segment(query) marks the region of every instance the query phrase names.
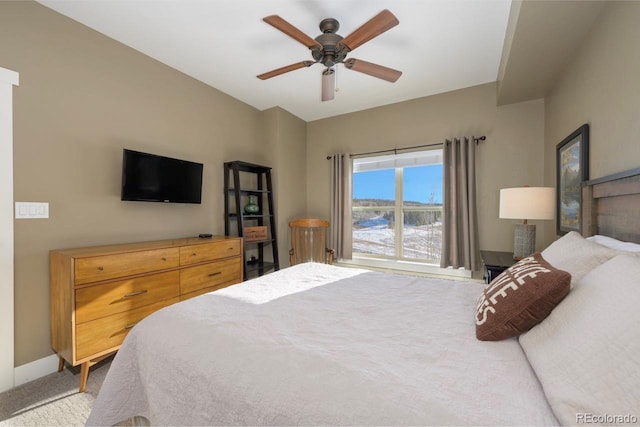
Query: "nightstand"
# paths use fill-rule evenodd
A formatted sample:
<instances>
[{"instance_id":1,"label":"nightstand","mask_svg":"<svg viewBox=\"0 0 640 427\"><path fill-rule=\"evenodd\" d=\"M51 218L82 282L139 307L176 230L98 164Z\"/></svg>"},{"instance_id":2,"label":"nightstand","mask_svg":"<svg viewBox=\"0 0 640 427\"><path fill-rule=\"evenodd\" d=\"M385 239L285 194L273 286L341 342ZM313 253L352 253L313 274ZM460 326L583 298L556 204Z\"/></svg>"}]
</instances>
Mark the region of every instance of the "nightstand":
<instances>
[{"instance_id":1,"label":"nightstand","mask_svg":"<svg viewBox=\"0 0 640 427\"><path fill-rule=\"evenodd\" d=\"M480 250L481 255L485 270L484 278L486 283L489 283L505 270L517 262L513 257L513 252L508 252L490 251Z\"/></svg>"}]
</instances>

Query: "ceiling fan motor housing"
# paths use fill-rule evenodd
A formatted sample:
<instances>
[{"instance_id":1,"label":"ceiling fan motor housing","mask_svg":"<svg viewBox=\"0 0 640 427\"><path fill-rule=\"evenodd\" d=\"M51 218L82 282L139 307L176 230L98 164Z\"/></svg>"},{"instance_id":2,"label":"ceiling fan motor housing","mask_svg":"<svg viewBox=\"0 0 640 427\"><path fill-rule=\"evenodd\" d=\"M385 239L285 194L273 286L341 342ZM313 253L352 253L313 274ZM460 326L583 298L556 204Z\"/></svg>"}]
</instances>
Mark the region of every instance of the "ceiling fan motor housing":
<instances>
[{"instance_id":1,"label":"ceiling fan motor housing","mask_svg":"<svg viewBox=\"0 0 640 427\"><path fill-rule=\"evenodd\" d=\"M321 21L319 27L323 34L320 35L314 39L323 47L320 49L312 48L312 55L314 59L327 67L331 67L337 63L343 62L344 59L348 51L339 45L343 37L335 33L339 28L339 22L333 18L326 18Z\"/></svg>"}]
</instances>

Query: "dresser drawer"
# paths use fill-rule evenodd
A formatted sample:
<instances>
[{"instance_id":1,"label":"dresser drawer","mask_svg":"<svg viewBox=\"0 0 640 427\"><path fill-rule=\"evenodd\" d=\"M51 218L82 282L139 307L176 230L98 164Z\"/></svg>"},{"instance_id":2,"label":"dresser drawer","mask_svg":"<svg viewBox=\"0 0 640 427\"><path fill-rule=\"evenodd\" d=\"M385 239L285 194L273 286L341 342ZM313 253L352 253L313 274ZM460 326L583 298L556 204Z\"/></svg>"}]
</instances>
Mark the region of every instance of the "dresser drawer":
<instances>
[{"instance_id":1,"label":"dresser drawer","mask_svg":"<svg viewBox=\"0 0 640 427\"><path fill-rule=\"evenodd\" d=\"M207 287L185 294L181 294L180 299L182 301L201 295L221 289L235 284L235 282L228 282L209 287Z\"/></svg>"},{"instance_id":2,"label":"dresser drawer","mask_svg":"<svg viewBox=\"0 0 640 427\"><path fill-rule=\"evenodd\" d=\"M180 292L179 279L179 271L172 271L87 287L76 290L76 323L82 323L106 316L119 313L147 305L157 301L178 297Z\"/></svg>"},{"instance_id":3,"label":"dresser drawer","mask_svg":"<svg viewBox=\"0 0 640 427\"><path fill-rule=\"evenodd\" d=\"M179 301L179 297L176 297L132 310L116 314L80 324L76 326L76 359L79 360L92 356L120 345L128 333L133 327L137 323L150 314L164 307Z\"/></svg>"},{"instance_id":4,"label":"dresser drawer","mask_svg":"<svg viewBox=\"0 0 640 427\"><path fill-rule=\"evenodd\" d=\"M187 265L216 260L222 258L240 255L240 241L236 239L232 240L223 240L221 241L198 245L194 245L180 248L180 265Z\"/></svg>"},{"instance_id":5,"label":"dresser drawer","mask_svg":"<svg viewBox=\"0 0 640 427\"><path fill-rule=\"evenodd\" d=\"M102 256L77 258L75 261L75 284L82 284L105 280L164 269L178 267L179 265L179 248L168 248L152 250L131 252Z\"/></svg>"},{"instance_id":6,"label":"dresser drawer","mask_svg":"<svg viewBox=\"0 0 640 427\"><path fill-rule=\"evenodd\" d=\"M203 265L186 268L180 271L180 278L181 294L189 293L201 289L218 285L225 283L237 283L241 281L241 258L234 258L226 260L213 262Z\"/></svg>"}]
</instances>

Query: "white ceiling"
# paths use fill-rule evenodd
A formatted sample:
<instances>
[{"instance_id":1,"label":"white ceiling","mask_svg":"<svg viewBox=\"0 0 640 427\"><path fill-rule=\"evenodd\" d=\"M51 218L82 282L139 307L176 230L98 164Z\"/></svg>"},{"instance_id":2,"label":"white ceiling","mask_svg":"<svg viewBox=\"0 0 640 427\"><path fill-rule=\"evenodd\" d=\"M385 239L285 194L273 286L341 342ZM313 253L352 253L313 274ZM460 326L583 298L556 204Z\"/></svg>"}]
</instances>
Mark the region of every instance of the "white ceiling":
<instances>
[{"instance_id":1,"label":"white ceiling","mask_svg":"<svg viewBox=\"0 0 640 427\"><path fill-rule=\"evenodd\" d=\"M37 0L42 4L205 83L260 110L278 106L303 119L309 121L490 82L496 81L507 25L511 0L152 0ZM277 14L314 39L320 32L318 25L323 18L332 17L340 22L339 35L346 36L383 9L389 9L400 21L399 25L354 50L348 56L400 70L404 73L395 84L338 66L337 91L334 101L320 102L322 65L318 64L262 81L256 75L287 65L313 58L306 47L262 21L265 16Z\"/></svg>"}]
</instances>

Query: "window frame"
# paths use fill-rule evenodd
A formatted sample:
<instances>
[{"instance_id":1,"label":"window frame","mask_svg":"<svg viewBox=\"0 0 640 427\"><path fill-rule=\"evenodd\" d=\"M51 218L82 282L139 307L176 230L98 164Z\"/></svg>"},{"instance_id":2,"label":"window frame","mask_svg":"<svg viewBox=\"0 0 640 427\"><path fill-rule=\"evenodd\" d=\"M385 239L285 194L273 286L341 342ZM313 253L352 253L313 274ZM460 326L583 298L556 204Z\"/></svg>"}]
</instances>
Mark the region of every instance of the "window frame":
<instances>
[{"instance_id":1,"label":"window frame","mask_svg":"<svg viewBox=\"0 0 640 427\"><path fill-rule=\"evenodd\" d=\"M430 206L421 207L405 206L404 195L404 169L410 167L429 166L443 163L443 149L434 149L408 153L404 155L365 157L354 160L353 175L360 172L389 169L394 169L394 178L395 198L393 207L379 206L351 206L351 219L353 223L353 213L357 211L394 211L394 256L378 254L359 252L352 246L352 255L353 259L376 260L385 262L414 263L432 266L439 265L440 259L433 259L406 257L404 253L404 226L405 212L412 211L439 211L442 219L443 208L442 204L436 209ZM363 170L358 170L357 165L359 161L366 164L386 164L397 159L399 164L393 167L367 167ZM430 162L418 163L420 158L435 158L440 160ZM412 160L414 164L407 163L408 158Z\"/></svg>"}]
</instances>

